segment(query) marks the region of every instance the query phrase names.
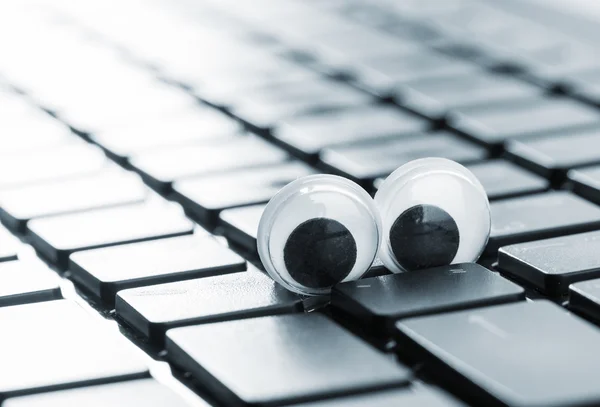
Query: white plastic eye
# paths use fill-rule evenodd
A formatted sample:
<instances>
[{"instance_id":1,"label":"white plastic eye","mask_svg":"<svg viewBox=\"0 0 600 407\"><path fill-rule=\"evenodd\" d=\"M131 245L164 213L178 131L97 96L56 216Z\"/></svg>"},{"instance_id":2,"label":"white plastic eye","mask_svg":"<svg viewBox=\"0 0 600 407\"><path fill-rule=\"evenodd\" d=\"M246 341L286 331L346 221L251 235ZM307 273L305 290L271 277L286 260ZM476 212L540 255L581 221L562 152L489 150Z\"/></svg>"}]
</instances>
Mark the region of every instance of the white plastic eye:
<instances>
[{"instance_id":1,"label":"white plastic eye","mask_svg":"<svg viewBox=\"0 0 600 407\"><path fill-rule=\"evenodd\" d=\"M300 178L287 185L276 194L267 205L259 223L257 243L260 258L266 270L273 279L292 291L307 295L317 295L329 293L332 286L340 282L358 279L366 272L374 260L378 249L381 223L374 201L360 186L344 178L331 175L320 174Z\"/></svg>"},{"instance_id":2,"label":"white plastic eye","mask_svg":"<svg viewBox=\"0 0 600 407\"><path fill-rule=\"evenodd\" d=\"M476 261L483 251L488 240L491 226L491 215L487 196L480 182L468 169L453 161L441 158L426 158L413 161L397 169L384 181L375 196L375 201L379 209L383 224L381 244L379 256L384 265L392 272L408 271L456 263Z\"/></svg>"}]
</instances>

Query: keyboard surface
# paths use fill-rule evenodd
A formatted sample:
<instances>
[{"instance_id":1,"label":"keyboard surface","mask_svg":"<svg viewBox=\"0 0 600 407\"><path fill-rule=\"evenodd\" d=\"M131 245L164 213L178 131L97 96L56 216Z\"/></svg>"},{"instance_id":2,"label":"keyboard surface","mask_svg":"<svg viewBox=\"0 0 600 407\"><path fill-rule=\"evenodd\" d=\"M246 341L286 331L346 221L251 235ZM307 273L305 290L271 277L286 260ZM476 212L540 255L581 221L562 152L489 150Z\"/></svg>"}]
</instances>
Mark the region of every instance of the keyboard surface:
<instances>
[{"instance_id":1,"label":"keyboard surface","mask_svg":"<svg viewBox=\"0 0 600 407\"><path fill-rule=\"evenodd\" d=\"M0 347L6 352L0 364L0 406L289 406L432 406L575 407L600 405L600 392L594 378L600 355L600 76L595 23L527 0L254 0L184 0L55 2L0 1ZM349 178L373 195L390 172L411 160L430 156L450 158L465 165L479 178L491 203L491 236L480 261L392 275L377 259L363 279L338 284L330 296L304 297L285 290L265 273L257 253L258 224L267 202L282 187L305 174L330 173Z\"/></svg>"}]
</instances>

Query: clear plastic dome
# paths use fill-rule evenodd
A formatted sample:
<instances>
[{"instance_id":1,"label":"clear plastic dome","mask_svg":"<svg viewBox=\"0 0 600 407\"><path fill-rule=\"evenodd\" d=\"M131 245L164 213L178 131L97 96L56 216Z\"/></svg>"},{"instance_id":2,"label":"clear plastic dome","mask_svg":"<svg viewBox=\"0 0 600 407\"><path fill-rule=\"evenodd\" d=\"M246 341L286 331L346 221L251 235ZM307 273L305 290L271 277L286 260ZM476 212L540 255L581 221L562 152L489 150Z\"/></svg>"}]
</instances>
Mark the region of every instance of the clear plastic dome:
<instances>
[{"instance_id":1,"label":"clear plastic dome","mask_svg":"<svg viewBox=\"0 0 600 407\"><path fill-rule=\"evenodd\" d=\"M441 158L426 158L413 161L397 169L383 182L375 196L375 201L378 207L382 221L382 235L379 256L384 265L392 272L409 271L449 264L476 261L483 251L488 241L491 224L491 214L487 196L479 180L465 167L453 161Z\"/></svg>"},{"instance_id":2,"label":"clear plastic dome","mask_svg":"<svg viewBox=\"0 0 600 407\"><path fill-rule=\"evenodd\" d=\"M375 258L378 249L381 224L374 201L360 186L342 177L321 174L300 178L287 185L276 194L267 205L259 223L257 242L259 255L265 269L272 278L290 290L304 295L319 295L329 293L332 286L340 282L358 279L368 270Z\"/></svg>"}]
</instances>

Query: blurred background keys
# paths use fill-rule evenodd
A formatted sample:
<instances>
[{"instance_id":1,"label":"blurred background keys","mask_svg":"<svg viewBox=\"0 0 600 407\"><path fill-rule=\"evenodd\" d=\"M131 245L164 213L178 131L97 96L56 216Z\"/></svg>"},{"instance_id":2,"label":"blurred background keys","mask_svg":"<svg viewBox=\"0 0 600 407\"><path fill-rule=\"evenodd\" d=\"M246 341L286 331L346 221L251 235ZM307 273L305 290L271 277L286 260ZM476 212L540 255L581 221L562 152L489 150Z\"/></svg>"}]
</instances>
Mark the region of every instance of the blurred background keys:
<instances>
[{"instance_id":1,"label":"blurred background keys","mask_svg":"<svg viewBox=\"0 0 600 407\"><path fill-rule=\"evenodd\" d=\"M115 295L120 290L223 274L246 270L246 261L210 236L201 235L189 235L89 250L73 253L69 259L69 267L73 280L108 307L114 307Z\"/></svg>"},{"instance_id":2,"label":"blurred background keys","mask_svg":"<svg viewBox=\"0 0 600 407\"><path fill-rule=\"evenodd\" d=\"M407 385L410 375L408 370L390 359L320 314L312 313L256 318L174 329L167 333L167 349L169 360L181 369L189 371L193 377L201 380L209 392L227 405L245 404L277 406L346 394L350 391L357 393Z\"/></svg>"},{"instance_id":3,"label":"blurred background keys","mask_svg":"<svg viewBox=\"0 0 600 407\"><path fill-rule=\"evenodd\" d=\"M596 345L600 339L600 333L597 328L550 302L541 300L534 302L522 302L405 320L397 324L400 351L415 357L428 359L428 372L476 405L497 406L517 406L550 405L563 406L592 405L600 403L600 393L593 374L600 362L600 352ZM565 365L569 367L567 377L564 370Z\"/></svg>"},{"instance_id":4,"label":"blurred background keys","mask_svg":"<svg viewBox=\"0 0 600 407\"><path fill-rule=\"evenodd\" d=\"M125 290L118 293L116 303L117 316L144 336L160 346L164 344L164 333L169 329L185 326L211 323L270 315L299 312L303 311L301 298L273 281L264 273L252 268L251 270L178 282Z\"/></svg>"}]
</instances>

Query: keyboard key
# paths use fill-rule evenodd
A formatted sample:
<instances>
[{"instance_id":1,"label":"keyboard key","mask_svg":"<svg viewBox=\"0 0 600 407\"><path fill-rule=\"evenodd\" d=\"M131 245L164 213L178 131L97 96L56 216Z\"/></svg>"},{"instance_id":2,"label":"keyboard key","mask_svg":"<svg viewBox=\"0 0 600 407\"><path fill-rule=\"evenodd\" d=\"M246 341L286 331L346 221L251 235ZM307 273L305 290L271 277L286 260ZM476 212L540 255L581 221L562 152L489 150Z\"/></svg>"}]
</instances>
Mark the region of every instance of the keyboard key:
<instances>
[{"instance_id":1,"label":"keyboard key","mask_svg":"<svg viewBox=\"0 0 600 407\"><path fill-rule=\"evenodd\" d=\"M450 119L450 125L469 136L479 143L492 147L497 147L510 139L549 134L571 133L582 128L600 124L600 114L588 106L564 99L540 99L522 103L515 103L501 107L464 109L453 115Z\"/></svg>"},{"instance_id":2,"label":"keyboard key","mask_svg":"<svg viewBox=\"0 0 600 407\"><path fill-rule=\"evenodd\" d=\"M175 114L169 117L150 118L142 123L133 123L113 129L108 129L93 136L94 141L123 161L133 155L152 150L168 147L199 143L197 144L225 141L241 133L241 127L239 123L214 109L205 109L195 108L184 112Z\"/></svg>"},{"instance_id":3,"label":"keyboard key","mask_svg":"<svg viewBox=\"0 0 600 407\"><path fill-rule=\"evenodd\" d=\"M11 115L7 112L6 116L0 116L0 155L5 155L27 153L66 144L73 140L75 136L68 127L63 124L46 113L33 107L29 107L27 113Z\"/></svg>"},{"instance_id":4,"label":"keyboard key","mask_svg":"<svg viewBox=\"0 0 600 407\"><path fill-rule=\"evenodd\" d=\"M78 176L91 174L100 171L110 163L100 149L81 142L77 142L54 148L4 156L0 161L0 188L2 189L56 180L71 178Z\"/></svg>"},{"instance_id":5,"label":"keyboard key","mask_svg":"<svg viewBox=\"0 0 600 407\"><path fill-rule=\"evenodd\" d=\"M599 300L600 296L600 279L595 279L578 282L569 286L569 298L568 305L570 309L574 310L595 321L600 320L600 304Z\"/></svg>"},{"instance_id":6,"label":"keyboard key","mask_svg":"<svg viewBox=\"0 0 600 407\"><path fill-rule=\"evenodd\" d=\"M146 182L156 189L166 191L170 188L173 181L196 176L200 176L239 169L250 168L279 163L287 160L288 156L284 151L260 139L248 136L231 142L208 146L202 146L192 145L179 148L166 149L162 151L151 152L134 156L131 160L132 165L139 170Z\"/></svg>"},{"instance_id":7,"label":"keyboard key","mask_svg":"<svg viewBox=\"0 0 600 407\"><path fill-rule=\"evenodd\" d=\"M378 141L352 146L332 148L324 150L321 155L321 162L332 171L357 181L371 181L378 177L386 176L400 166L414 159L430 157L445 157L463 163L475 162L486 158L488 154L484 148L464 140L452 134L443 132L418 134L410 137Z\"/></svg>"},{"instance_id":8,"label":"keyboard key","mask_svg":"<svg viewBox=\"0 0 600 407\"><path fill-rule=\"evenodd\" d=\"M236 116L258 128L268 130L272 129L287 119L318 113L329 110L339 109L343 107L366 105L373 103L373 98L345 84L329 80L308 81L302 80L289 83L280 83L255 89L250 89L241 94L235 93L236 99L231 102L233 112Z\"/></svg>"},{"instance_id":9,"label":"keyboard key","mask_svg":"<svg viewBox=\"0 0 600 407\"><path fill-rule=\"evenodd\" d=\"M9 227L19 231L23 231L28 221L32 219L61 214L80 212L88 210L142 202L148 194L149 189L143 184L137 175L115 167L91 175L9 189L0 193L0 217Z\"/></svg>"},{"instance_id":10,"label":"keyboard key","mask_svg":"<svg viewBox=\"0 0 600 407\"><path fill-rule=\"evenodd\" d=\"M536 138L532 140L512 141L507 144L506 149L509 156L518 163L545 177L560 181L564 180L567 171L572 168L596 163L600 163L600 129L591 129L578 132L570 132L561 137Z\"/></svg>"},{"instance_id":11,"label":"keyboard key","mask_svg":"<svg viewBox=\"0 0 600 407\"><path fill-rule=\"evenodd\" d=\"M20 244L19 240L8 231L4 227L0 226L0 262L8 261L17 259L17 254Z\"/></svg>"},{"instance_id":12,"label":"keyboard key","mask_svg":"<svg viewBox=\"0 0 600 407\"><path fill-rule=\"evenodd\" d=\"M468 401L473 401L475 405L532 406L558 406L593 405L600 402L600 393L593 373L600 362L600 353L596 345L600 339L600 333L597 328L548 301L536 301L510 304L405 320L397 323L398 331L399 349L415 358L425 358L429 360L429 372ZM565 380L565 369L568 365L568 380Z\"/></svg>"},{"instance_id":13,"label":"keyboard key","mask_svg":"<svg viewBox=\"0 0 600 407\"><path fill-rule=\"evenodd\" d=\"M572 73L580 72L586 70L597 69L600 65L595 53L594 47L583 45L572 40L563 41L544 48L528 52L518 62L528 68L532 76L549 81L555 81L564 77Z\"/></svg>"},{"instance_id":14,"label":"keyboard key","mask_svg":"<svg viewBox=\"0 0 600 407\"><path fill-rule=\"evenodd\" d=\"M0 348L7 350L3 355L0 384L0 394L2 398L72 387L111 382L147 376L148 374L142 353L123 337L83 311L79 306L67 299L39 303L0 308L0 317L3 333L0 337Z\"/></svg>"},{"instance_id":15,"label":"keyboard key","mask_svg":"<svg viewBox=\"0 0 600 407\"><path fill-rule=\"evenodd\" d=\"M167 333L167 349L169 360L179 368L189 372L226 405L280 405L346 394L350 391L354 393L406 385L410 372L319 313L273 316L174 329Z\"/></svg>"},{"instance_id":16,"label":"keyboard key","mask_svg":"<svg viewBox=\"0 0 600 407\"><path fill-rule=\"evenodd\" d=\"M388 334L392 331L397 320L416 316L491 305L521 300L525 300L525 292L521 287L474 263L466 263L433 268L413 273L394 274L342 283L333 288L331 300L332 306L354 319L370 332L382 334Z\"/></svg>"},{"instance_id":17,"label":"keyboard key","mask_svg":"<svg viewBox=\"0 0 600 407\"><path fill-rule=\"evenodd\" d=\"M162 407L166 406L179 407L189 406L183 399L168 388L152 378L135 380L111 384L106 384L74 389L57 391L35 395L25 396L9 399L3 403L3 407L61 407L72 406L103 407L107 406L116 407L138 406L142 405L148 407Z\"/></svg>"},{"instance_id":18,"label":"keyboard key","mask_svg":"<svg viewBox=\"0 0 600 407\"><path fill-rule=\"evenodd\" d=\"M569 284L576 282L600 277L600 261L597 256L600 245L600 232L590 232L585 233L506 246L501 248L498 255L498 267L502 272L534 285L536 289L548 295L559 296L567 293Z\"/></svg>"},{"instance_id":19,"label":"keyboard key","mask_svg":"<svg viewBox=\"0 0 600 407\"><path fill-rule=\"evenodd\" d=\"M192 234L192 223L184 217L178 207L160 202L156 203L152 202L148 204L138 204L112 208L89 211L81 213L55 216L47 218L34 219L28 224L32 245L44 256L59 267L66 267L69 255L76 251L175 236L188 234Z\"/></svg>"},{"instance_id":20,"label":"keyboard key","mask_svg":"<svg viewBox=\"0 0 600 407\"><path fill-rule=\"evenodd\" d=\"M600 229L600 208L568 192L560 191L508 199L491 203L492 223L490 237L486 250L487 254L495 253L500 247L511 244L584 232Z\"/></svg>"},{"instance_id":21,"label":"keyboard key","mask_svg":"<svg viewBox=\"0 0 600 407\"><path fill-rule=\"evenodd\" d=\"M252 269L248 271L140 288L125 290L118 293L116 301L116 311L119 318L153 342L162 345L164 340L164 333L169 329L183 326L210 323L221 321L287 313L301 312L303 308L301 298L287 290L261 272Z\"/></svg>"},{"instance_id":22,"label":"keyboard key","mask_svg":"<svg viewBox=\"0 0 600 407\"><path fill-rule=\"evenodd\" d=\"M312 174L314 170L300 162L291 162L264 167L229 172L215 175L189 179L174 183L173 187L175 199L181 203L186 211L202 222L213 224L217 222L219 212L225 209L267 202L281 188L290 182L300 177Z\"/></svg>"},{"instance_id":23,"label":"keyboard key","mask_svg":"<svg viewBox=\"0 0 600 407\"><path fill-rule=\"evenodd\" d=\"M0 307L46 301L61 298L61 291L59 287L59 280L58 276L41 262L11 261L0 263Z\"/></svg>"},{"instance_id":24,"label":"keyboard key","mask_svg":"<svg viewBox=\"0 0 600 407\"><path fill-rule=\"evenodd\" d=\"M246 251L251 255L258 255L256 241L259 222L266 205L262 204L245 207L230 209L222 211L219 216L220 223L223 227L225 236L231 244Z\"/></svg>"},{"instance_id":25,"label":"keyboard key","mask_svg":"<svg viewBox=\"0 0 600 407\"><path fill-rule=\"evenodd\" d=\"M568 176L569 181L572 183L574 192L596 203L600 203L600 165L592 167L569 171Z\"/></svg>"},{"instance_id":26,"label":"keyboard key","mask_svg":"<svg viewBox=\"0 0 600 407\"><path fill-rule=\"evenodd\" d=\"M423 120L393 107L373 106L346 110L292 120L287 121L274 131L273 135L280 142L297 152L308 157L313 157L319 153L321 149L332 146L367 141L375 139L396 138L405 137L424 130L430 125Z\"/></svg>"},{"instance_id":27,"label":"keyboard key","mask_svg":"<svg viewBox=\"0 0 600 407\"><path fill-rule=\"evenodd\" d=\"M541 94L539 89L525 83L504 76L478 73L468 75L421 80L407 83L398 89L396 97L400 104L408 108L433 119L442 119L448 111L473 107L507 104L516 100L531 99Z\"/></svg>"},{"instance_id":28,"label":"keyboard key","mask_svg":"<svg viewBox=\"0 0 600 407\"><path fill-rule=\"evenodd\" d=\"M490 200L494 200L501 199L546 191L550 186L548 181L513 164L507 161L501 160L493 160L469 165L467 167L479 180L482 184Z\"/></svg>"},{"instance_id":29,"label":"keyboard key","mask_svg":"<svg viewBox=\"0 0 600 407\"><path fill-rule=\"evenodd\" d=\"M244 260L232 251L209 236L195 236L191 235L89 250L75 253L70 256L69 267L73 280L96 298L101 300L107 306L114 307L116 293L124 289L133 288L223 274L245 270L247 265Z\"/></svg>"},{"instance_id":30,"label":"keyboard key","mask_svg":"<svg viewBox=\"0 0 600 407\"><path fill-rule=\"evenodd\" d=\"M597 68L592 70L588 70L581 72L571 73L564 79L568 84L571 87L570 92L587 99L597 104L600 104L600 86L598 86L598 81L600 78L600 69Z\"/></svg>"}]
</instances>

